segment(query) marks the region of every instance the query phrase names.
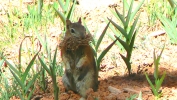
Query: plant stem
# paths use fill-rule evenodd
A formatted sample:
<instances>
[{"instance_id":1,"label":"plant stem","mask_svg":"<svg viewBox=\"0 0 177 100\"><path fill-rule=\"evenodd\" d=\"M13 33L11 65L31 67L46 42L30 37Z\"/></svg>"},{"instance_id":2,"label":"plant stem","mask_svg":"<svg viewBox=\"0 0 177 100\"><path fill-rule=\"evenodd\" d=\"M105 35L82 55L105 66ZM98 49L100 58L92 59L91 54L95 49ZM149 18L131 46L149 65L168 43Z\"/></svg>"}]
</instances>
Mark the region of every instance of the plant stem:
<instances>
[{"instance_id":1,"label":"plant stem","mask_svg":"<svg viewBox=\"0 0 177 100\"><path fill-rule=\"evenodd\" d=\"M56 83L56 82L53 83L54 91L54 100L58 100L58 95L59 89ZM53 79L53 81L54 81L54 80Z\"/></svg>"}]
</instances>

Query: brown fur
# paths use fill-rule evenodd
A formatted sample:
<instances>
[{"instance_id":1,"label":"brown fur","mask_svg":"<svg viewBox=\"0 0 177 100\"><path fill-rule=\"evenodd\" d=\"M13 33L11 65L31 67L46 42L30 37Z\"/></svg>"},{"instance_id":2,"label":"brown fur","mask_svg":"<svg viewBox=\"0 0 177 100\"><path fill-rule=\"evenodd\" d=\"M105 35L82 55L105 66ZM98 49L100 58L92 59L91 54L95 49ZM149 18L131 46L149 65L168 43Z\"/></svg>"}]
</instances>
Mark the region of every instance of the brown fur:
<instances>
[{"instance_id":1,"label":"brown fur","mask_svg":"<svg viewBox=\"0 0 177 100\"><path fill-rule=\"evenodd\" d=\"M66 90L71 90L78 93L84 98L88 97L87 96L86 91L90 88L91 88L95 91L97 90L98 86L98 73L95 62L93 50L89 44L92 38L91 39L91 35L86 34L84 26L81 25L81 20L75 23L71 23L70 20L68 20L66 21L67 25L67 30L64 39L60 44L61 53L62 59L64 63L65 67L65 73L63 76L62 80ZM74 30L74 33L71 32Z\"/></svg>"}]
</instances>

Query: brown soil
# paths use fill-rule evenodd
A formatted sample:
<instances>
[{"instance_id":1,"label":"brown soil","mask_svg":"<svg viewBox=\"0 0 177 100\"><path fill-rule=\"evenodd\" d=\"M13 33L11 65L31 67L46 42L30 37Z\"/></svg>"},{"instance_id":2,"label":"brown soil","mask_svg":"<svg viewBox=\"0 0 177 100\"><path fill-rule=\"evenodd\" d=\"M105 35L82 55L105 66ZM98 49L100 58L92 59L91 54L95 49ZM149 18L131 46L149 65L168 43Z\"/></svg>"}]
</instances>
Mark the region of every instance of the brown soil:
<instances>
[{"instance_id":1,"label":"brown soil","mask_svg":"<svg viewBox=\"0 0 177 100\"><path fill-rule=\"evenodd\" d=\"M148 73L150 78L154 81L153 74L154 70L153 63L153 52L155 48L157 55L165 43L165 49L162 55L159 67L160 72L161 76L166 70L166 76L162 86L160 90L161 90L162 95L160 99L167 100L177 100L177 63L176 61L177 57L176 52L177 54L177 49L176 45L171 45L166 33L160 35L156 35L160 30L164 30L158 21L155 26L148 26L147 13L143 7L141 10L141 15L139 21L142 23L139 30L135 43L135 47L132 54L132 69L133 75L130 77L128 77L125 63L124 63L119 54L120 53L124 53L115 45L108 53L104 58L101 64L101 69L99 72L99 80L100 82L98 91L94 92L90 89L88 92L88 96L87 100L94 100L94 98L98 98L100 100L124 100L134 94L138 94L142 91L143 100L153 100L154 98L153 93L152 95L151 89L145 77L144 72ZM98 27L97 37L100 35L106 25L104 18L108 17L115 21L115 19L110 12L109 7L111 5L116 5L119 11L122 9L122 2L118 0L107 0L107 2L103 2L103 0L79 0L79 3L76 14L85 18L87 21L88 28L89 28L91 33L94 33ZM49 34L48 38L51 40L50 44L53 51L59 42L57 40L61 32L61 30L57 27L60 27L60 23L56 20L60 20L57 17L54 25L49 25ZM57 77L58 85L60 89L60 93L59 98L61 100L77 100L81 97L71 91L66 93L61 80L61 77ZM52 82L50 82L45 94L40 89L36 89L34 96L35 100L49 100L53 100L53 93ZM18 55L19 42L23 39L20 36L17 41L9 47L5 47L5 53L11 61L15 59ZM6 0L6 2L0 2L0 9L2 10L0 22L3 23L7 22L6 13L3 12L3 9L7 9L9 4ZM99 51L103 50L113 41L106 35L100 47ZM13 1L14 6L18 6L18 0ZM18 100L18 97L12 97L11 100ZM141 1L135 0L135 6ZM61 62L60 54L58 53L59 62ZM112 34L111 30L107 30ZM1 8L1 6L6 8ZM26 5L26 3L23 4Z\"/></svg>"}]
</instances>

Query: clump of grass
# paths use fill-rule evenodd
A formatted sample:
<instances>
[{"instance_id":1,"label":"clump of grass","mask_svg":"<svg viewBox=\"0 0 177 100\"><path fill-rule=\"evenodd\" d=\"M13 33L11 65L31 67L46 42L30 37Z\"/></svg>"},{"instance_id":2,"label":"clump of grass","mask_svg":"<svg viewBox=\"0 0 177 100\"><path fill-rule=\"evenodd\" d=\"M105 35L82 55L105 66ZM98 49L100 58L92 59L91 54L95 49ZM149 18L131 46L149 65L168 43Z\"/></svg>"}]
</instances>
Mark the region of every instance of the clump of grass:
<instances>
[{"instance_id":1,"label":"clump of grass","mask_svg":"<svg viewBox=\"0 0 177 100\"><path fill-rule=\"evenodd\" d=\"M3 71L4 64L3 66L4 62L4 59L1 58L2 57L2 53L0 53L0 59L1 59L0 62L0 81L1 85L0 92L0 99L3 100L10 100L8 99L12 96L12 92L9 92L12 90L8 83L7 77L6 76Z\"/></svg>"},{"instance_id":2,"label":"clump of grass","mask_svg":"<svg viewBox=\"0 0 177 100\"><path fill-rule=\"evenodd\" d=\"M52 79L53 86L54 92L53 90L54 96L54 100L58 100L59 96L58 97L59 91L59 89L56 78L57 76L57 72L59 71L59 76L60 75L64 74L63 73L63 70L61 66L59 66L57 66L56 62L57 52L57 48L58 46L56 47L55 52L53 58L53 60L51 56L51 51L49 46L48 44L48 40L46 36L45 35L45 40L44 42L38 34L38 38L42 44L42 47L43 45L45 51L47 55L47 59L46 60L50 63L45 62L43 54L42 56L38 56L39 61L43 69L42 70L42 82L43 90L46 90L44 89L48 86L46 86L45 77L45 72L49 73L48 74ZM58 71L58 67L59 67L59 69Z\"/></svg>"},{"instance_id":3,"label":"clump of grass","mask_svg":"<svg viewBox=\"0 0 177 100\"><path fill-rule=\"evenodd\" d=\"M171 14L170 5L167 3L170 2L172 3L169 3L173 5L171 6L175 5L175 2L172 1L174 0L165 0L167 1L161 0L157 0L159 1L153 0L149 0L151 1L147 1L146 4L145 9L148 15L148 22L149 26L151 26L155 25L158 20L158 16L157 15L158 13L166 16L170 16ZM174 4L172 4L173 2ZM162 9L159 9L160 8Z\"/></svg>"},{"instance_id":4,"label":"clump of grass","mask_svg":"<svg viewBox=\"0 0 177 100\"><path fill-rule=\"evenodd\" d=\"M59 96L58 98L59 91L59 88L57 84L56 75L56 66L57 68L56 63L57 49L57 48L56 46L54 57L52 61L51 59L48 67L47 63L45 63L43 59L42 59L38 56L40 62L43 68L45 69L52 79L53 86L54 90L54 100L58 100Z\"/></svg>"},{"instance_id":5,"label":"clump of grass","mask_svg":"<svg viewBox=\"0 0 177 100\"><path fill-rule=\"evenodd\" d=\"M29 63L24 71L22 70L21 61L21 52L22 44L23 40L20 45L19 54L19 61L17 65L19 66L16 66L12 65L3 55L3 58L5 62L6 65L7 63L8 67L9 65L10 71L12 74L14 78L14 84L12 86L14 90L17 94L21 100L30 100L35 89L34 84L35 81L39 74L40 73L33 74L35 75L30 75L30 70L32 67L38 54L41 50L41 45L39 51L37 52Z\"/></svg>"},{"instance_id":6,"label":"clump of grass","mask_svg":"<svg viewBox=\"0 0 177 100\"><path fill-rule=\"evenodd\" d=\"M4 73L0 73L0 81L1 85L0 92L0 99L3 100L9 100L9 98L10 98L15 95L16 95L16 92L15 92L10 84L9 79L8 81L8 76Z\"/></svg>"},{"instance_id":7,"label":"clump of grass","mask_svg":"<svg viewBox=\"0 0 177 100\"><path fill-rule=\"evenodd\" d=\"M120 20L123 25L123 27L122 27L119 25L115 23L115 22L108 18L112 24L117 28L115 29L118 29L122 35L123 39L120 37L119 36L118 32L116 31L114 31L117 39L126 51L127 52L126 56L125 56L121 54L120 54L122 58L126 64L128 71L130 77L131 73L131 64L130 59L132 54L135 38L137 33L137 29L135 29L140 15L139 13L135 19L135 17L135 16L139 10L142 5L144 1L144 0L141 1L141 2L136 8L134 12L132 12L133 4L134 0L132 0L130 6L128 6L128 4L126 0L124 0L123 3L124 4L123 15L115 8L115 11L114 16L115 16ZM128 8L128 12L126 16L125 14L125 9ZM135 20L133 21L134 18ZM131 24L132 23L134 24Z\"/></svg>"},{"instance_id":8,"label":"clump of grass","mask_svg":"<svg viewBox=\"0 0 177 100\"><path fill-rule=\"evenodd\" d=\"M43 91L45 91L47 87L46 78L47 74L46 76L46 71L48 74L52 79L52 81L55 86L54 88L58 89L56 88L57 84L56 79L54 77L58 76L62 76L63 74L63 68L61 63L57 64L59 63L56 63L57 52L57 48L56 47L54 57L52 60L52 54L51 49L49 44L49 40L47 36L46 35L45 33L44 41L41 36L37 34L37 37L41 44L44 50L42 53L41 51L41 53L38 58L39 58L39 61L42 67L41 68L42 76L41 74L40 80L41 84L39 84L41 87ZM57 95L55 95L56 97L57 99ZM44 56L45 55L47 56Z\"/></svg>"},{"instance_id":9,"label":"clump of grass","mask_svg":"<svg viewBox=\"0 0 177 100\"><path fill-rule=\"evenodd\" d=\"M154 63L154 72L155 84L154 86L151 80L150 80L146 72L145 74L146 78L150 86L155 97L155 100L158 100L162 94L160 91L160 88L162 84L166 74L166 73L165 71L160 79L159 74L158 70L159 71L158 67L160 60L162 54L165 46L164 46L161 51L159 56L156 56L155 51L155 49L153 53Z\"/></svg>"},{"instance_id":10,"label":"clump of grass","mask_svg":"<svg viewBox=\"0 0 177 100\"><path fill-rule=\"evenodd\" d=\"M7 18L8 22L7 23L3 23L2 29L2 33L1 36L2 41L0 41L0 49L2 49L6 46L12 44L20 37L30 36L34 36L35 29L36 30L45 31L47 27L48 23L55 22L53 21L55 17L55 15L54 17L55 12L53 8L54 7L49 4L44 4L43 0L38 0L37 4L35 4L27 5L27 12L23 12L23 11L22 7L13 7L12 4L6 12L7 17L3 17L6 18Z\"/></svg>"},{"instance_id":11,"label":"clump of grass","mask_svg":"<svg viewBox=\"0 0 177 100\"><path fill-rule=\"evenodd\" d=\"M171 8L170 13L171 11L171 16L165 16L160 13L157 13L157 16L160 20L163 26L163 27L165 30L172 44L177 44L177 28L176 30L177 22L177 1L176 4L173 0L169 0L169 4L171 4Z\"/></svg>"}]
</instances>

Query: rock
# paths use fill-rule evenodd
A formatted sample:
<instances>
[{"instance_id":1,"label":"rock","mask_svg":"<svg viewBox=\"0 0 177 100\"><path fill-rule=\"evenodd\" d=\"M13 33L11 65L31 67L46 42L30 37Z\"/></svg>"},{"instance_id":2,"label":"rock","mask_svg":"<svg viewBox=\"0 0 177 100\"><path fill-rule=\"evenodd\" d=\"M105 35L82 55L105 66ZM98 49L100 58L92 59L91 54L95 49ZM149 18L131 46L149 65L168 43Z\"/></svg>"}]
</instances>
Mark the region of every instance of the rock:
<instances>
[{"instance_id":1,"label":"rock","mask_svg":"<svg viewBox=\"0 0 177 100\"><path fill-rule=\"evenodd\" d=\"M109 86L108 89L111 93L118 94L122 92L121 90L111 86Z\"/></svg>"}]
</instances>

